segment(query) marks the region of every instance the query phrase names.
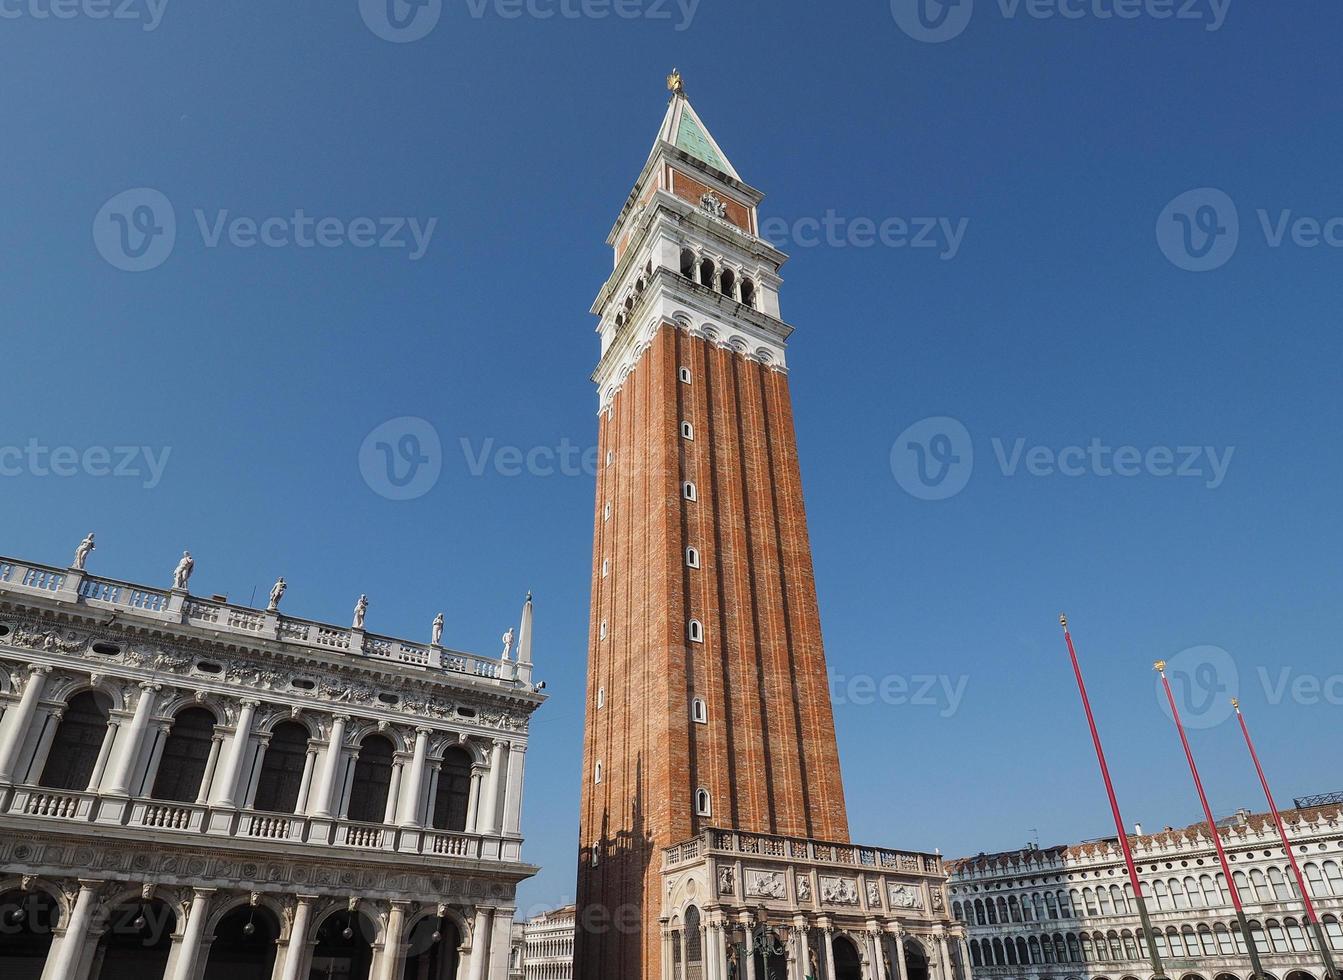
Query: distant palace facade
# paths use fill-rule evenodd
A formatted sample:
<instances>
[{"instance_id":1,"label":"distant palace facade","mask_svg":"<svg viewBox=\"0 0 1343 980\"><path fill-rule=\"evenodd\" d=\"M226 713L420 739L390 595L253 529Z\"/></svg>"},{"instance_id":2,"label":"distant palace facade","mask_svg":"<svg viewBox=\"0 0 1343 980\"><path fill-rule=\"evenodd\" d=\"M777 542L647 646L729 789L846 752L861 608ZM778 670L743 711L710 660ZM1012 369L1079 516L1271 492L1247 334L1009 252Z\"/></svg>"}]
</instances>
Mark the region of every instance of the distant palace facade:
<instances>
[{"instance_id":1,"label":"distant palace facade","mask_svg":"<svg viewBox=\"0 0 1343 980\"><path fill-rule=\"evenodd\" d=\"M91 535L69 569L0 557L0 978L23 980L508 980L516 886L538 870L523 861L520 821L529 721L544 699L532 684L531 598L523 610L516 657L481 657L445 649L438 620L427 644L366 633L367 598L360 598L352 628L319 623L278 612L286 585L277 583L269 610L254 609L187 591L194 562L185 556L168 589L119 581L86 572Z\"/></svg>"},{"instance_id":2,"label":"distant palace facade","mask_svg":"<svg viewBox=\"0 0 1343 980\"><path fill-rule=\"evenodd\" d=\"M969 929L971 957L977 975L1005 980L1150 980L1153 971L1118 841L1111 839L1083 844L980 855L951 863L953 913ZM1251 980L1250 957L1205 823L1190 827L1130 837L1152 919L1156 946L1171 980ZM1263 964L1274 980L1322 980L1324 966L1311 931L1303 927L1302 903L1271 815L1243 811L1219 825ZM1336 804L1285 812L1287 831L1337 960L1343 949L1343 808Z\"/></svg>"}]
</instances>

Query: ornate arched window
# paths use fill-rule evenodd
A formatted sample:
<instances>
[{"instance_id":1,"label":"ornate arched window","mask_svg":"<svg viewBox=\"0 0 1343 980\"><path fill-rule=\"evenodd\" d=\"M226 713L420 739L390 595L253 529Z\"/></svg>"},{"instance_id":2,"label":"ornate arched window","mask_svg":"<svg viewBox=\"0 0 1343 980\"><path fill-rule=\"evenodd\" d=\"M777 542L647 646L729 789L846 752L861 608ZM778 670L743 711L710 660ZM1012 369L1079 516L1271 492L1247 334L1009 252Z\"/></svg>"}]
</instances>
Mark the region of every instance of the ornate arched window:
<instances>
[{"instance_id":1,"label":"ornate arched window","mask_svg":"<svg viewBox=\"0 0 1343 980\"><path fill-rule=\"evenodd\" d=\"M265 755L258 783L254 808L259 811L278 813L296 813L308 752L309 731L303 726L294 722L283 722L275 727Z\"/></svg>"},{"instance_id":2,"label":"ornate arched window","mask_svg":"<svg viewBox=\"0 0 1343 980\"><path fill-rule=\"evenodd\" d=\"M698 976L702 975L703 961L703 948L700 911L692 905L687 911L685 917L685 934L684 943L686 959L686 977Z\"/></svg>"},{"instance_id":3,"label":"ornate arched window","mask_svg":"<svg viewBox=\"0 0 1343 980\"><path fill-rule=\"evenodd\" d=\"M182 711L176 717L164 745L163 752L151 795L154 799L179 802L195 802L198 797L212 747L216 718L210 711L196 706Z\"/></svg>"},{"instance_id":4,"label":"ornate arched window","mask_svg":"<svg viewBox=\"0 0 1343 980\"><path fill-rule=\"evenodd\" d=\"M471 788L471 757L465 750L453 746L444 753L436 790L434 805L433 825L436 829L462 833L466 830Z\"/></svg>"},{"instance_id":5,"label":"ornate arched window","mask_svg":"<svg viewBox=\"0 0 1343 980\"><path fill-rule=\"evenodd\" d=\"M390 786L394 749L390 741L379 735L370 735L363 740L355 768L348 811L349 819L363 822L380 823L384 821Z\"/></svg>"},{"instance_id":6,"label":"ornate arched window","mask_svg":"<svg viewBox=\"0 0 1343 980\"><path fill-rule=\"evenodd\" d=\"M40 781L42 787L83 792L88 789L106 733L112 700L105 694L89 691L77 695L68 702L58 727Z\"/></svg>"}]
</instances>

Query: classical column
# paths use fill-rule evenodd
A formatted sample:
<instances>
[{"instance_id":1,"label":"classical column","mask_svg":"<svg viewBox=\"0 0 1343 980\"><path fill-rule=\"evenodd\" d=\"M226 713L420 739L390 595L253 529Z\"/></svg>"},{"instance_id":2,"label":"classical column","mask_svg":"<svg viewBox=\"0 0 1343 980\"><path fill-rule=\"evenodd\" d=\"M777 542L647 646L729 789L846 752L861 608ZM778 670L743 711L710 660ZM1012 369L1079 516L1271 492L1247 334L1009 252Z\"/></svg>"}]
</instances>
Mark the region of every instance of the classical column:
<instances>
[{"instance_id":1,"label":"classical column","mask_svg":"<svg viewBox=\"0 0 1343 980\"><path fill-rule=\"evenodd\" d=\"M835 968L834 955L834 929L833 925L827 924L823 930L826 967L826 976L827 980L837 980Z\"/></svg>"},{"instance_id":2,"label":"classical column","mask_svg":"<svg viewBox=\"0 0 1343 980\"><path fill-rule=\"evenodd\" d=\"M972 962L967 941L965 935L958 935L957 940L960 954L961 968L961 975L959 980L972 980Z\"/></svg>"},{"instance_id":3,"label":"classical column","mask_svg":"<svg viewBox=\"0 0 1343 980\"><path fill-rule=\"evenodd\" d=\"M512 934L512 926L515 909L503 908L495 910L492 922L492 937L489 970L489 980L507 980L511 956Z\"/></svg>"},{"instance_id":4,"label":"classical column","mask_svg":"<svg viewBox=\"0 0 1343 980\"><path fill-rule=\"evenodd\" d=\"M941 963L941 971L943 980L956 980L952 964L949 945L947 939L945 928L938 936L939 947Z\"/></svg>"},{"instance_id":5,"label":"classical column","mask_svg":"<svg viewBox=\"0 0 1343 980\"><path fill-rule=\"evenodd\" d=\"M486 908L478 908L475 917L475 925L473 930L470 971L468 980L487 980L485 970L491 938L491 919L493 910Z\"/></svg>"},{"instance_id":6,"label":"classical column","mask_svg":"<svg viewBox=\"0 0 1343 980\"><path fill-rule=\"evenodd\" d=\"M119 721L109 720L97 760L87 788L88 792L97 792L106 773L107 768L119 729Z\"/></svg>"},{"instance_id":7,"label":"classical column","mask_svg":"<svg viewBox=\"0 0 1343 980\"><path fill-rule=\"evenodd\" d=\"M322 776L316 808L313 812L316 817L329 818L333 817L333 808L339 804L336 796L338 789L343 783L343 776L340 769L346 726L349 720L348 716L338 715L333 718L326 755L323 761Z\"/></svg>"},{"instance_id":8,"label":"classical column","mask_svg":"<svg viewBox=\"0 0 1343 980\"><path fill-rule=\"evenodd\" d=\"M738 917L746 936L746 945L749 950L753 949L755 940L755 919L751 913L743 913ZM757 980L757 976L755 964L755 956L749 951L745 957L745 972L746 980Z\"/></svg>"},{"instance_id":9,"label":"classical column","mask_svg":"<svg viewBox=\"0 0 1343 980\"><path fill-rule=\"evenodd\" d=\"M308 941L307 937L312 910L315 898L307 896L298 897L285 955L282 980L301 980L302 973L307 953Z\"/></svg>"},{"instance_id":10,"label":"classical column","mask_svg":"<svg viewBox=\"0 0 1343 980\"><path fill-rule=\"evenodd\" d=\"M12 782L14 766L26 738L34 713L43 691L51 668L44 665L32 666L19 704L6 715L3 739L0 739L0 783Z\"/></svg>"},{"instance_id":11,"label":"classical column","mask_svg":"<svg viewBox=\"0 0 1343 980\"><path fill-rule=\"evenodd\" d=\"M426 728L418 728L409 775L402 788L403 797L400 820L400 826L408 828L421 827L420 814L425 782L425 769L429 740L432 731Z\"/></svg>"},{"instance_id":12,"label":"classical column","mask_svg":"<svg viewBox=\"0 0 1343 980\"><path fill-rule=\"evenodd\" d=\"M493 743L490 768L484 796L478 816L477 833L492 835L500 832L500 797L504 790L503 772L505 764L506 741L497 740Z\"/></svg>"},{"instance_id":13,"label":"classical column","mask_svg":"<svg viewBox=\"0 0 1343 980\"><path fill-rule=\"evenodd\" d=\"M180 942L174 969L170 980L192 980L195 973L196 962L204 932L210 898L214 893L214 889L194 889L192 902L185 929Z\"/></svg>"},{"instance_id":14,"label":"classical column","mask_svg":"<svg viewBox=\"0 0 1343 980\"><path fill-rule=\"evenodd\" d=\"M383 823L390 826L397 824L397 817L402 805L401 799L405 762L405 758L399 755L394 757L389 786L385 807Z\"/></svg>"},{"instance_id":15,"label":"classical column","mask_svg":"<svg viewBox=\"0 0 1343 980\"><path fill-rule=\"evenodd\" d=\"M662 977L666 980L674 980L674 955L672 933L666 921L662 920Z\"/></svg>"},{"instance_id":16,"label":"classical column","mask_svg":"<svg viewBox=\"0 0 1343 980\"><path fill-rule=\"evenodd\" d=\"M897 928L895 935L898 955L898 968L900 975L900 980L908 980L909 976L909 969L903 930Z\"/></svg>"},{"instance_id":17,"label":"classical column","mask_svg":"<svg viewBox=\"0 0 1343 980\"><path fill-rule=\"evenodd\" d=\"M120 750L116 755L109 784L104 791L108 795L128 797L135 766L141 752L144 733L155 704L158 685L147 682L140 684L141 692L134 714Z\"/></svg>"},{"instance_id":18,"label":"classical column","mask_svg":"<svg viewBox=\"0 0 1343 980\"><path fill-rule=\"evenodd\" d=\"M408 904L403 902L393 902L390 909L377 976L379 980L400 980L400 970L403 954L405 921Z\"/></svg>"},{"instance_id":19,"label":"classical column","mask_svg":"<svg viewBox=\"0 0 1343 980\"><path fill-rule=\"evenodd\" d=\"M808 934L809 930L805 919L799 918L794 920L795 927L794 931L797 944L798 961L802 975L797 980L802 980L813 975L811 960Z\"/></svg>"},{"instance_id":20,"label":"classical column","mask_svg":"<svg viewBox=\"0 0 1343 980\"><path fill-rule=\"evenodd\" d=\"M510 747L507 774L507 794L504 802L503 833L515 835L520 834L521 811L522 807L526 745L515 743Z\"/></svg>"},{"instance_id":21,"label":"classical column","mask_svg":"<svg viewBox=\"0 0 1343 980\"><path fill-rule=\"evenodd\" d=\"M251 809L254 805L261 772L271 736L265 733L257 734L257 742L255 750L252 754L250 768L243 793L239 802L242 808Z\"/></svg>"},{"instance_id":22,"label":"classical column","mask_svg":"<svg viewBox=\"0 0 1343 980\"><path fill-rule=\"evenodd\" d=\"M875 922L870 924L870 941L875 959L874 966L877 980L890 980L886 967L885 946L885 939L879 926Z\"/></svg>"},{"instance_id":23,"label":"classical column","mask_svg":"<svg viewBox=\"0 0 1343 980\"><path fill-rule=\"evenodd\" d=\"M208 804L224 738L223 734L216 730L212 738L212 743L201 785L196 802L199 806Z\"/></svg>"},{"instance_id":24,"label":"classical column","mask_svg":"<svg viewBox=\"0 0 1343 980\"><path fill-rule=\"evenodd\" d=\"M479 816L484 784L484 768L478 765L473 765L471 773L471 785L466 828L466 832L473 834L478 832Z\"/></svg>"},{"instance_id":25,"label":"classical column","mask_svg":"<svg viewBox=\"0 0 1343 980\"><path fill-rule=\"evenodd\" d=\"M442 763L438 762L429 765L429 783L426 796L420 812L420 825L427 828L432 827L434 820L434 805L437 798L438 788L441 777Z\"/></svg>"},{"instance_id":26,"label":"classical column","mask_svg":"<svg viewBox=\"0 0 1343 980\"><path fill-rule=\"evenodd\" d=\"M97 899L98 882L80 880L80 888L70 920L58 944L49 956L42 976L44 980L73 980L87 937L90 923Z\"/></svg>"},{"instance_id":27,"label":"classical column","mask_svg":"<svg viewBox=\"0 0 1343 980\"><path fill-rule=\"evenodd\" d=\"M305 760L305 765L301 781L296 810L296 814L306 814L309 809L309 799L318 751L310 742L308 748Z\"/></svg>"},{"instance_id":28,"label":"classical column","mask_svg":"<svg viewBox=\"0 0 1343 980\"><path fill-rule=\"evenodd\" d=\"M171 723L163 723L158 726L149 759L144 772L134 795L138 797L148 796L152 791L158 768L161 762L166 742L171 730Z\"/></svg>"},{"instance_id":29,"label":"classical column","mask_svg":"<svg viewBox=\"0 0 1343 980\"><path fill-rule=\"evenodd\" d=\"M237 806L237 785L250 740L252 723L255 715L256 708L260 706L260 702L252 699L244 699L241 703L241 709L231 742L220 775L220 784L217 796L217 804L222 807L233 808Z\"/></svg>"}]
</instances>

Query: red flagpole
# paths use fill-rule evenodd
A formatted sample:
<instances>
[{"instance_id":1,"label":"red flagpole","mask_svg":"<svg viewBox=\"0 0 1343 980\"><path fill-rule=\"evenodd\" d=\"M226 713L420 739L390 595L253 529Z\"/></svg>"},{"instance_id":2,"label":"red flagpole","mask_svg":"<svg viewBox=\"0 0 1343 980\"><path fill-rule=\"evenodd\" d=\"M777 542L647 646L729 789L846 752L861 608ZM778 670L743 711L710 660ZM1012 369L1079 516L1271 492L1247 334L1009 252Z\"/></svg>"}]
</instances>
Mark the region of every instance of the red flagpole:
<instances>
[{"instance_id":1,"label":"red flagpole","mask_svg":"<svg viewBox=\"0 0 1343 980\"><path fill-rule=\"evenodd\" d=\"M1308 923L1313 927L1319 949L1325 962L1326 980L1336 980L1338 975L1327 939L1311 898L1307 884L1287 835L1284 823L1274 798L1237 699L1232 700L1238 720L1281 840L1295 876L1305 908Z\"/></svg>"},{"instance_id":2,"label":"red flagpole","mask_svg":"<svg viewBox=\"0 0 1343 980\"><path fill-rule=\"evenodd\" d=\"M1165 980L1166 976L1157 947L1143 891L1103 748L1066 616L1062 615L1060 619L1073 669L1090 730L1101 773L1108 796L1120 844L1137 904L1154 974L1154 980Z\"/></svg>"},{"instance_id":3,"label":"red flagpole","mask_svg":"<svg viewBox=\"0 0 1343 980\"><path fill-rule=\"evenodd\" d=\"M1208 802L1204 788L1166 672L1166 661L1157 661L1155 667L1161 677L1175 723L1207 823L1227 884L1252 963L1253 973L1251 980L1264 980L1265 976L1255 941L1250 929L1221 837Z\"/></svg>"}]
</instances>

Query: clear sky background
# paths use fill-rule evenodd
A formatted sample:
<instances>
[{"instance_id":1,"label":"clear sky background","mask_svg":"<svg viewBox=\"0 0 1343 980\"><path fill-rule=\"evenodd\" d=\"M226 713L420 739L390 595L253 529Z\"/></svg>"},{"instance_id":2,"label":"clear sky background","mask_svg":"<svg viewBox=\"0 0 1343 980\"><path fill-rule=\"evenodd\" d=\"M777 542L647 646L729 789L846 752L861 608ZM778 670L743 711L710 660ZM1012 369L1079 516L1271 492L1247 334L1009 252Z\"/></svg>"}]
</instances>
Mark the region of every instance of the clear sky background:
<instances>
[{"instance_id":1,"label":"clear sky background","mask_svg":"<svg viewBox=\"0 0 1343 980\"><path fill-rule=\"evenodd\" d=\"M163 479L46 475L25 461L0 479L1 553L64 564L87 530L99 532L93 571L165 585L183 547L198 557L193 590L247 600L287 575L287 611L342 623L367 591L370 630L425 639L434 613L446 612L448 644L492 654L529 588L537 594L537 669L553 697L535 719L527 785L527 856L546 868L522 893L526 908L573 897L593 498L591 476L510 472L498 449L593 445L596 399L588 378L599 352L588 308L612 263L604 239L647 155L665 106L664 74L679 64L696 107L745 178L768 193L767 217L969 221L954 259L930 249L791 243L783 299L807 499L831 672L888 683L884 700L845 680L836 712L853 833L861 841L963 854L1112 832L1056 618L1071 613L1127 816L1152 828L1197 818L1184 761L1155 696L1152 660L1210 644L1231 658L1183 655L1205 721L1237 682L1282 797L1339 789L1340 643L1340 248L1269 245L1256 214L1343 217L1338 103L1343 12L1330 0L1231 4L1222 21L1140 19L1039 17L983 0L961 36L933 45L903 32L886 1L702 0L692 19L544 18L449 0L435 30L415 43L391 44L366 26L355 0L282 4L170 1L159 22L41 18L7 0L0 26L0 446L170 448ZM208 215L438 218L427 254L413 262L407 249L206 246L193 211ZM1235 449L1222 484L1187 478L1004 474L992 441L1058 450L1077 445ZM1199 274L1180 269L1158 248L1157 217L1176 196L1202 186L1221 189L1239 206L1240 249L1222 268ZM920 500L894 478L890 452L905 428L931 415L956 418L972 437L976 464L965 491L945 501ZM406 415L427 419L443 443L440 480L418 500L389 501L360 476L359 447L374 427ZM119 270L94 247L94 218L109 198L140 186L159 190L176 210L177 246L157 269ZM1233 724L1193 732L1218 813L1262 803ZM910 703L926 675L964 695Z\"/></svg>"}]
</instances>

